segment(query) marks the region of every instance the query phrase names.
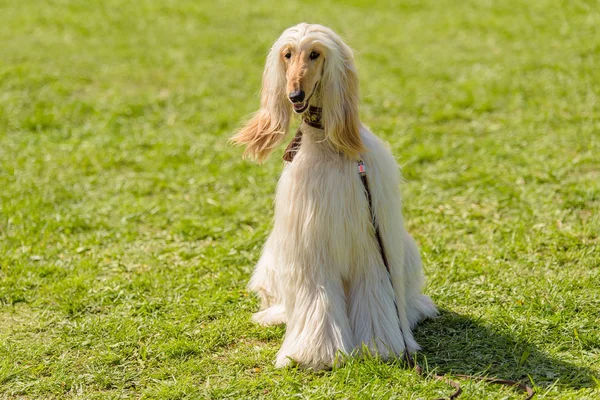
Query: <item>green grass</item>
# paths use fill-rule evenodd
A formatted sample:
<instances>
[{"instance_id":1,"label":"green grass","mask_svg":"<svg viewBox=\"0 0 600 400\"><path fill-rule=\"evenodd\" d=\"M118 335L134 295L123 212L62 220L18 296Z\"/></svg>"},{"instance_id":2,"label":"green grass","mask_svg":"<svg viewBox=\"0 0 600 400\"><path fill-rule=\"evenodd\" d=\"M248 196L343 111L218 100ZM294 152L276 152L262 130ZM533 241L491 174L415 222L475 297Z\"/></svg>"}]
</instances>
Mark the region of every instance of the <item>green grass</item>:
<instances>
[{"instance_id":1,"label":"green grass","mask_svg":"<svg viewBox=\"0 0 600 400\"><path fill-rule=\"evenodd\" d=\"M417 356L430 370L487 375L533 382L541 399L592 399L600 397L600 7L599 1L358 1L251 2L79 0L0 0L0 398L113 398L254 398L259 397L428 399L450 393L448 386L416 375L400 362L350 361L346 367L323 373L275 369L272 363L285 329L256 327L249 319L258 301L244 289L272 223L274 187L281 169L280 150L263 167L241 160L241 150L225 143L241 120L258 106L257 94L266 51L284 28L304 20L332 26L356 51L361 80L362 120L391 145L407 181L403 185L407 226L420 245L428 278L427 291L443 311L440 318L423 323L415 333L424 350ZM476 382L464 382L464 399L521 399L520 392Z\"/></svg>"}]
</instances>

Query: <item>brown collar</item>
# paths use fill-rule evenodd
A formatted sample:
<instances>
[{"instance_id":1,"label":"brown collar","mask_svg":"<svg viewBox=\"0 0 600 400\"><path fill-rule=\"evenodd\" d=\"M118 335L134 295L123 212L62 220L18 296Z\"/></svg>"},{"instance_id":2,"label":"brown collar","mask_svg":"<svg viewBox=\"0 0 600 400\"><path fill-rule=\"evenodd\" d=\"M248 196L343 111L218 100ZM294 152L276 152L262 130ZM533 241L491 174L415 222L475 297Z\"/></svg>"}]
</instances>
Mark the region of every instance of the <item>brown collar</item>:
<instances>
[{"instance_id":1,"label":"brown collar","mask_svg":"<svg viewBox=\"0 0 600 400\"><path fill-rule=\"evenodd\" d=\"M312 127L319 129L324 129L324 126L322 124L322 108L313 106L309 106L308 111L303 114L303 122Z\"/></svg>"}]
</instances>

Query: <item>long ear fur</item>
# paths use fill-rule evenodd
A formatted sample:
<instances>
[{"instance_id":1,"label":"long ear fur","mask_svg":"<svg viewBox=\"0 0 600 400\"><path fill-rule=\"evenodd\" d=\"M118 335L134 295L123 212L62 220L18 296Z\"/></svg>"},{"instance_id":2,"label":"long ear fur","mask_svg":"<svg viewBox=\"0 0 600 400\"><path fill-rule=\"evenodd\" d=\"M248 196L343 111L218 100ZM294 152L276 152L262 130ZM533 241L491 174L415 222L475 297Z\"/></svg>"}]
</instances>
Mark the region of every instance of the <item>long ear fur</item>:
<instances>
[{"instance_id":1,"label":"long ear fur","mask_svg":"<svg viewBox=\"0 0 600 400\"><path fill-rule=\"evenodd\" d=\"M287 134L289 127L291 108L287 101L285 94L285 72L281 64L278 41L271 49L267 59L262 81L261 100L261 107L243 127L231 139L235 144L246 145L244 157L255 159L258 163L264 162L273 149Z\"/></svg>"},{"instance_id":2,"label":"long ear fur","mask_svg":"<svg viewBox=\"0 0 600 400\"><path fill-rule=\"evenodd\" d=\"M351 158L357 158L365 149L360 136L360 123L358 111L359 96L358 91L358 77L354 63L352 50L332 32L330 39L334 44L330 46L328 56L325 60L323 75L323 121L330 141L337 149Z\"/></svg>"}]
</instances>

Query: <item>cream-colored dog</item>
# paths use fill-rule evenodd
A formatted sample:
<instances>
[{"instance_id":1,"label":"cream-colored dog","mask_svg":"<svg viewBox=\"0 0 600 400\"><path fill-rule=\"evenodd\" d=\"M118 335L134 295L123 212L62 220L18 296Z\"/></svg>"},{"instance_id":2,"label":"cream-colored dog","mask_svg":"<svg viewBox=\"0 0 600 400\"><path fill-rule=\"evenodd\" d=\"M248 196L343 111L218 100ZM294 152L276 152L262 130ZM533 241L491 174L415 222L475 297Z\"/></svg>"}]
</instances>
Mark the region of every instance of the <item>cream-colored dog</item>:
<instances>
[{"instance_id":1,"label":"cream-colored dog","mask_svg":"<svg viewBox=\"0 0 600 400\"><path fill-rule=\"evenodd\" d=\"M422 319L436 314L436 307L428 296L422 294L424 279L418 248L404 227L399 181L399 169L392 154L382 141L360 123L358 111L358 80L351 49L331 30L322 26L302 23L286 30L270 49L263 76L261 108L232 140L247 146L245 154L262 162L288 132L292 111L302 115L301 135L296 136L297 143L288 149L294 153L293 161L287 162L277 187L274 228L266 243L249 285L261 298L261 310L252 319L264 325L286 323L285 339L276 359L276 366L285 366L292 360L303 366L321 370L341 361L340 354L360 355L365 348L386 358L419 349L410 330ZM357 169L357 159L362 159L367 169L373 210L390 268L388 275L375 234L365 190Z\"/></svg>"}]
</instances>

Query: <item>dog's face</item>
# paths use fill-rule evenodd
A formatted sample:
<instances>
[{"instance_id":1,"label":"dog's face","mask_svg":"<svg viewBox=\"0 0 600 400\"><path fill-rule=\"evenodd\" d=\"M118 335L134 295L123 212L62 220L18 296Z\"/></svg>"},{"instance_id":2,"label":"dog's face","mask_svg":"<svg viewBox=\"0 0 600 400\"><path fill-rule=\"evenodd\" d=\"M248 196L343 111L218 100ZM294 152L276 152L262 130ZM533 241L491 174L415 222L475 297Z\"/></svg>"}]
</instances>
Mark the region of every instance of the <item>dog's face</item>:
<instances>
[{"instance_id":1,"label":"dog's face","mask_svg":"<svg viewBox=\"0 0 600 400\"><path fill-rule=\"evenodd\" d=\"M321 25L301 23L285 30L271 48L266 61L262 84L260 109L232 139L234 142L247 145L245 155L251 156L262 162L289 131L290 119L293 109L296 114L303 114L311 104L322 108L322 125L332 146L349 158L357 158L365 149L360 134L360 122L358 112L358 80L352 51L334 31Z\"/></svg>"},{"instance_id":2,"label":"dog's face","mask_svg":"<svg viewBox=\"0 0 600 400\"><path fill-rule=\"evenodd\" d=\"M283 47L280 55L284 63L287 81L286 86L288 100L292 103L293 109L296 113L301 114L307 110L310 101L316 91L322 76L323 70L325 49L318 43L311 41L302 42L297 46L288 45Z\"/></svg>"}]
</instances>

